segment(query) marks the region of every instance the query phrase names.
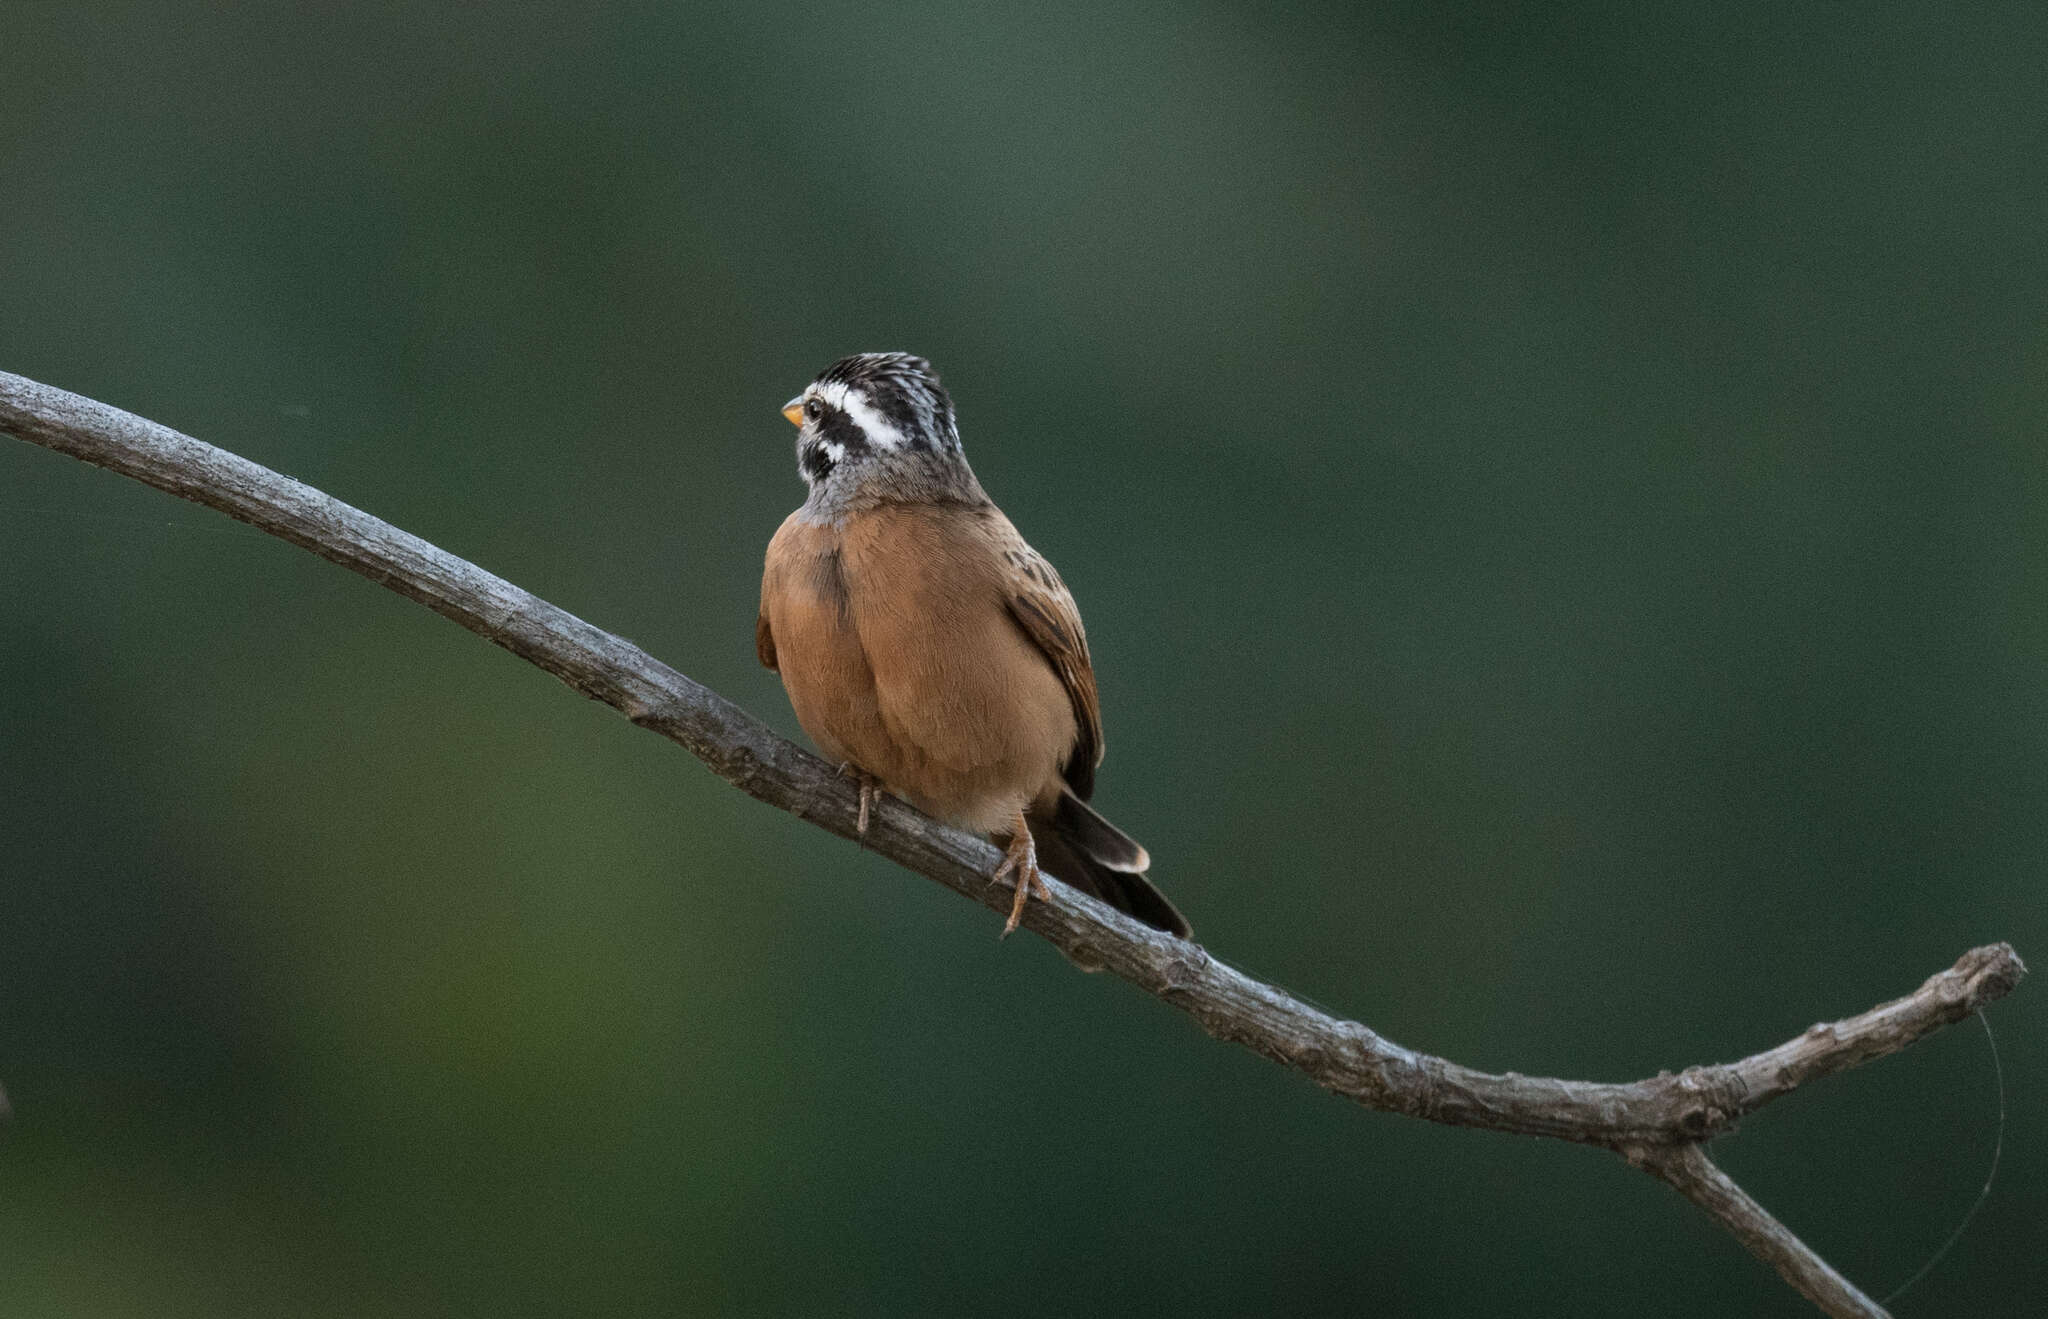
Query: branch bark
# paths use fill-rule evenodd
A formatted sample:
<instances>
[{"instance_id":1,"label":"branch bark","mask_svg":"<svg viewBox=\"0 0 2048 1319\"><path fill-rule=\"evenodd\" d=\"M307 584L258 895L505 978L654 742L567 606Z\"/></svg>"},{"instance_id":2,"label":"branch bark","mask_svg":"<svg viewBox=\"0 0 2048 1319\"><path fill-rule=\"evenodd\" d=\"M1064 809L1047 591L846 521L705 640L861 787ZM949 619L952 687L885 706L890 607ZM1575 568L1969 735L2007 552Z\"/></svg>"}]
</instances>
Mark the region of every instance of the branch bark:
<instances>
[{"instance_id":1,"label":"branch bark","mask_svg":"<svg viewBox=\"0 0 2048 1319\"><path fill-rule=\"evenodd\" d=\"M1626 1148L1622 1152L1631 1163L1666 1182L1711 1215L1760 1258L1774 1265L1780 1276L1828 1314L1852 1316L1883 1315L1887 1313L1790 1232L1711 1161L1702 1146L1695 1142Z\"/></svg>"},{"instance_id":2,"label":"branch bark","mask_svg":"<svg viewBox=\"0 0 2048 1319\"><path fill-rule=\"evenodd\" d=\"M1792 1040L1742 1060L1620 1084L1485 1073L1403 1047L1352 1021L1338 1019L1059 883L1049 901L1027 904L1024 924L1085 969L1105 969L1188 1013L1211 1035L1244 1046L1363 1106L1453 1125L1562 1139L1609 1149L1680 1190L1831 1316L1877 1316L1885 1313L1726 1177L1707 1157L1702 1145L1775 1098L1813 1080L1897 1051L2012 991L2026 971L2012 947L2001 943L1973 949L1910 994L1845 1020L1815 1025ZM855 836L857 793L852 783L730 702L637 648L456 556L295 480L152 422L85 398L0 371L0 432L76 457L239 519L325 557L438 612L678 743L742 791L843 837ZM1008 910L1009 891L987 879L999 853L984 841L939 824L885 796L864 839L868 848L999 912Z\"/></svg>"}]
</instances>

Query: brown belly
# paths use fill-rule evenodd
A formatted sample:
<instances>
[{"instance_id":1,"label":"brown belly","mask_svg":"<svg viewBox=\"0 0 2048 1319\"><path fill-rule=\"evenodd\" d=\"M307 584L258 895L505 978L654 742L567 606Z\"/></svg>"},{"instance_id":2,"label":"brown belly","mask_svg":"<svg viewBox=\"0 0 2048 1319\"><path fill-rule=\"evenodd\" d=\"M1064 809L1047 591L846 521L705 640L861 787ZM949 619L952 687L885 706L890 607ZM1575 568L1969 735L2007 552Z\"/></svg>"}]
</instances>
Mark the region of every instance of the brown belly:
<instances>
[{"instance_id":1,"label":"brown belly","mask_svg":"<svg viewBox=\"0 0 2048 1319\"><path fill-rule=\"evenodd\" d=\"M1077 731L1069 697L1050 664L1010 618L989 572L926 529L878 513L842 533L826 527L785 527L772 546L764 600L774 635L778 666L798 720L825 756L871 773L892 792L939 819L983 834L1005 830L1017 810L1057 797L1062 763L1074 745Z\"/></svg>"}]
</instances>

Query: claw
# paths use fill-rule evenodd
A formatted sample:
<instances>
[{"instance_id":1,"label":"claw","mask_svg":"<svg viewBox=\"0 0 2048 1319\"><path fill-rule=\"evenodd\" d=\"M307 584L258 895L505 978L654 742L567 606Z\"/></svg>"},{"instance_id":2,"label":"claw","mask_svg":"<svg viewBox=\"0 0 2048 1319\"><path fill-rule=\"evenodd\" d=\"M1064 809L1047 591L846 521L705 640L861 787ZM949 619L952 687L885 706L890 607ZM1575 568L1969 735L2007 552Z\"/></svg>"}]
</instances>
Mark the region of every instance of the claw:
<instances>
[{"instance_id":1,"label":"claw","mask_svg":"<svg viewBox=\"0 0 2048 1319\"><path fill-rule=\"evenodd\" d=\"M1034 893L1042 900L1049 900L1049 893L1042 879L1036 858L1035 847L1025 818L1021 810L1016 815L1013 832L1002 861L991 875L991 882L999 883L1014 873L1016 894L1001 936L1006 938L1018 928L1027 901Z\"/></svg>"},{"instance_id":2,"label":"claw","mask_svg":"<svg viewBox=\"0 0 2048 1319\"><path fill-rule=\"evenodd\" d=\"M841 775L855 779L859 787L859 802L857 822L857 836L863 839L868 831L872 807L879 799L882 789L875 778L848 762L843 762L837 769Z\"/></svg>"}]
</instances>

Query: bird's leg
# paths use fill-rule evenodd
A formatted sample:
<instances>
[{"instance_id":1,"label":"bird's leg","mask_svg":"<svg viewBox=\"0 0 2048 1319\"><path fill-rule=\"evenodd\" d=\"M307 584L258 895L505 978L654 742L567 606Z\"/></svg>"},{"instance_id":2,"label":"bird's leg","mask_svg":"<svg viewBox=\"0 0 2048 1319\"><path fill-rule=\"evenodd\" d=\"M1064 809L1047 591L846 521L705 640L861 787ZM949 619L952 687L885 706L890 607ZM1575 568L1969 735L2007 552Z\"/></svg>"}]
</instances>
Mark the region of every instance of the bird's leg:
<instances>
[{"instance_id":1,"label":"bird's leg","mask_svg":"<svg viewBox=\"0 0 2048 1319\"><path fill-rule=\"evenodd\" d=\"M857 835L863 839L868 831L872 804L877 802L882 791L879 781L849 761L841 764L838 768L841 775L855 779L859 786L859 803L857 823Z\"/></svg>"},{"instance_id":2,"label":"bird's leg","mask_svg":"<svg viewBox=\"0 0 2048 1319\"><path fill-rule=\"evenodd\" d=\"M1034 893L1043 900L1049 900L1049 893L1041 879L1034 845L1024 813L1021 808L1015 814L1013 829L1003 860L992 874L992 882L998 882L1015 872L1016 893L1011 910L1001 936L1006 937L1018 927L1027 900Z\"/></svg>"}]
</instances>

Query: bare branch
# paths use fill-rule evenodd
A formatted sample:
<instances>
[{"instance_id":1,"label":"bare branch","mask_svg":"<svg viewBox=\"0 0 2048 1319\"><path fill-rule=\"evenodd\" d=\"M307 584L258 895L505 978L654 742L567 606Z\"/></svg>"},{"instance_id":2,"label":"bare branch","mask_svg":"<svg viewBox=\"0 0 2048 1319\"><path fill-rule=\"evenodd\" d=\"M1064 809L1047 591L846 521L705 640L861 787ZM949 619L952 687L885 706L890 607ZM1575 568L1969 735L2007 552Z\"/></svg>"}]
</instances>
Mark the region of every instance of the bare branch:
<instances>
[{"instance_id":1,"label":"bare branch","mask_svg":"<svg viewBox=\"0 0 2048 1319\"><path fill-rule=\"evenodd\" d=\"M1454 1125L1557 1138L1613 1149L1697 1202L1831 1315L1883 1314L1718 1171L1698 1146L1766 1103L1810 1081L1896 1051L2013 990L2026 970L2010 945L1975 948L1909 995L1838 1023L1816 1025L1791 1041L1743 1060L1622 1084L1488 1074L1402 1047L1358 1023L1338 1019L1212 958L1203 948L1151 929L1064 885L1053 884L1049 901L1027 905L1025 924L1084 968L1108 970L1187 1012L1213 1036L1243 1045L1366 1107ZM414 599L687 748L718 774L751 795L847 838L855 834L859 794L852 782L732 704L630 644L421 539L289 478L129 413L0 372L0 432L83 459L262 528ZM885 795L864 841L869 848L996 910L1007 910L1010 893L987 880L998 853L984 841L948 828Z\"/></svg>"},{"instance_id":2,"label":"bare branch","mask_svg":"<svg viewBox=\"0 0 2048 1319\"><path fill-rule=\"evenodd\" d=\"M1714 1164L1699 1144L1680 1144L1623 1151L1631 1162L1667 1182L1721 1223L1758 1257L1773 1265L1782 1277L1827 1314L1848 1319L1882 1319L1888 1313L1836 1271L1766 1211Z\"/></svg>"}]
</instances>

